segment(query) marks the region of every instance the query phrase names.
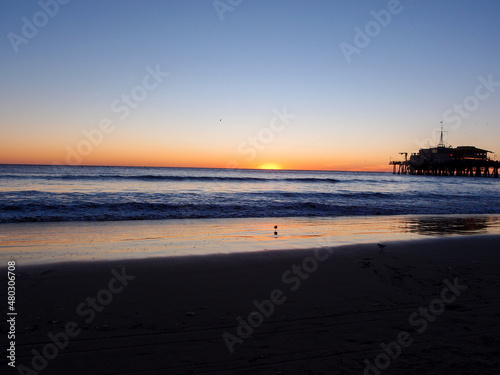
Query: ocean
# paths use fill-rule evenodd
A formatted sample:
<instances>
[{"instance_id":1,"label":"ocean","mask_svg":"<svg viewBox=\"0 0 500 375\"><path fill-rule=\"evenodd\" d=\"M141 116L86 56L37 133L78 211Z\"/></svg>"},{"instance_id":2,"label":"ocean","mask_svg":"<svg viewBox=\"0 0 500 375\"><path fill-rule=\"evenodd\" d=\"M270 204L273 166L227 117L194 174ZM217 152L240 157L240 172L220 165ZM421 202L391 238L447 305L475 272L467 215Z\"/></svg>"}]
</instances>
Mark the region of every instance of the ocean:
<instances>
[{"instance_id":1,"label":"ocean","mask_svg":"<svg viewBox=\"0 0 500 375\"><path fill-rule=\"evenodd\" d=\"M493 178L413 176L387 173L316 171L204 169L188 168L65 166L0 165L0 223L148 220L161 219L298 217L321 217L428 214L500 214L500 180Z\"/></svg>"}]
</instances>

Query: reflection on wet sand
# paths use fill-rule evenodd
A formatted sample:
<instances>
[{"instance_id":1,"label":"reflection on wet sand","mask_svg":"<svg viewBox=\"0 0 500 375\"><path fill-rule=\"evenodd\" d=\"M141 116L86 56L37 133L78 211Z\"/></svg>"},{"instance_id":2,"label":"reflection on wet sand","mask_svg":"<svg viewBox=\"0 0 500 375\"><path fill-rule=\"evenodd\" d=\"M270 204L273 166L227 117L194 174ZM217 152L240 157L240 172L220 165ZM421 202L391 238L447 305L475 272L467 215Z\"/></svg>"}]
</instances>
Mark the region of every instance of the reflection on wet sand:
<instances>
[{"instance_id":1,"label":"reflection on wet sand","mask_svg":"<svg viewBox=\"0 0 500 375\"><path fill-rule=\"evenodd\" d=\"M405 219L402 223L402 229L411 233L417 233L423 235L442 235L465 234L486 234L489 228L497 227L500 226L500 221L497 217L481 216L425 216L423 217L405 217Z\"/></svg>"}]
</instances>

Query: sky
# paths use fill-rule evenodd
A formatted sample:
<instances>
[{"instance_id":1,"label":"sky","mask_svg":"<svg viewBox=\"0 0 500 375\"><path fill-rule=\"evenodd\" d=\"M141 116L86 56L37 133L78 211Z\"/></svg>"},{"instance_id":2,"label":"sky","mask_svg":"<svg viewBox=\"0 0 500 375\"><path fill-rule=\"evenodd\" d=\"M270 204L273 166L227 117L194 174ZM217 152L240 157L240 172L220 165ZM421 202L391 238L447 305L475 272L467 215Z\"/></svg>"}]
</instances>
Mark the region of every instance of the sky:
<instances>
[{"instance_id":1,"label":"sky","mask_svg":"<svg viewBox=\"0 0 500 375\"><path fill-rule=\"evenodd\" d=\"M500 3L496 0L459 1L429 0L361 0L357 1L283 0L195 0L161 1L45 0L35 1L3 0L0 8L0 163L235 168L273 168L333 170L390 171L389 161L401 158L398 152L417 152L420 147L436 146L440 136L436 131L443 123L447 145L474 145L500 154Z\"/></svg>"}]
</instances>

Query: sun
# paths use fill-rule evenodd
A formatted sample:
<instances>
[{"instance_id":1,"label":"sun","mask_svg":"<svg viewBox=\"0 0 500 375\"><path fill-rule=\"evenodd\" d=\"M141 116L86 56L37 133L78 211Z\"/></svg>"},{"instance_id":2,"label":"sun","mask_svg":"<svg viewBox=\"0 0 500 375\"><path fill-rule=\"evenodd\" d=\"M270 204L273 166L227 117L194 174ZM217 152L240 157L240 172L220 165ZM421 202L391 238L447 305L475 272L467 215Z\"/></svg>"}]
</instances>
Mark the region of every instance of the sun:
<instances>
[{"instance_id":1,"label":"sun","mask_svg":"<svg viewBox=\"0 0 500 375\"><path fill-rule=\"evenodd\" d=\"M260 169L273 170L282 169L281 166L275 163L266 163L258 167Z\"/></svg>"}]
</instances>

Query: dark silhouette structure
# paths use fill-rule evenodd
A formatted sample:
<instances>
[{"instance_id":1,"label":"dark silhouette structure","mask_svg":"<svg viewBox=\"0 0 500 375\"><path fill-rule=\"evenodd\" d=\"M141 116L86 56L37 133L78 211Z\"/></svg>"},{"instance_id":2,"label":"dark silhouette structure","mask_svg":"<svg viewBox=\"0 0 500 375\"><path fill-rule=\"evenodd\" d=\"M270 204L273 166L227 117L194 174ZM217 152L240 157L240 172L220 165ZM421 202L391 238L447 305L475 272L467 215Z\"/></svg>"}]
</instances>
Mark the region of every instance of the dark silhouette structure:
<instances>
[{"instance_id":1,"label":"dark silhouette structure","mask_svg":"<svg viewBox=\"0 0 500 375\"><path fill-rule=\"evenodd\" d=\"M399 154L406 156L404 161L390 161L389 165L393 165L393 174L429 175L438 176L460 176L493 177L498 178L499 174L500 162L489 158L487 154L493 152L471 146L460 146L455 148L445 145L443 139L443 129L441 129L441 137L440 142L437 147L431 148L420 149L418 153L413 153L408 160L408 153L404 152Z\"/></svg>"}]
</instances>

